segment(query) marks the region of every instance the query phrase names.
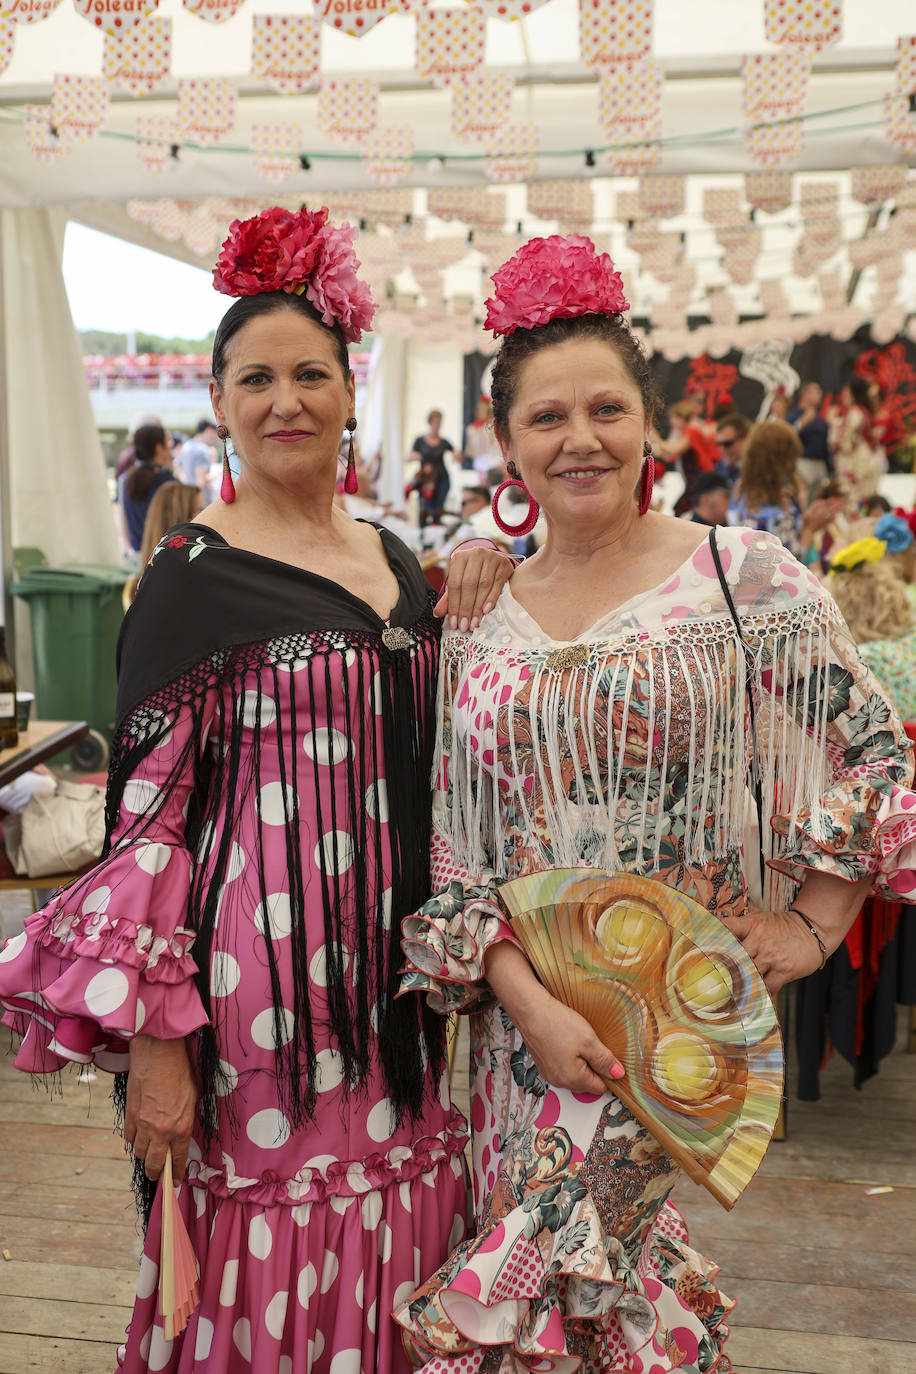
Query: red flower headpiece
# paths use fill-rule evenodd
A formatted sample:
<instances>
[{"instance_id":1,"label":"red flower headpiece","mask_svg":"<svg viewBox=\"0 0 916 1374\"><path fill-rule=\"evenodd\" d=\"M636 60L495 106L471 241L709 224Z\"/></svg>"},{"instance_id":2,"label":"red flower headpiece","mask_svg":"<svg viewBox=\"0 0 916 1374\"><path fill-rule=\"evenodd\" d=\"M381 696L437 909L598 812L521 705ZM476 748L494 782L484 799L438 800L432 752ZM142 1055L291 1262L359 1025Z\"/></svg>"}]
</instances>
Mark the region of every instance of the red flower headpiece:
<instances>
[{"instance_id":1,"label":"red flower headpiece","mask_svg":"<svg viewBox=\"0 0 916 1374\"><path fill-rule=\"evenodd\" d=\"M530 329L558 318L571 318L594 313L615 314L630 309L624 294L621 278L608 254L599 254L589 238L575 234L532 239L493 274L494 296L486 301L485 327L497 335L510 335L520 328Z\"/></svg>"},{"instance_id":2,"label":"red flower headpiece","mask_svg":"<svg viewBox=\"0 0 916 1374\"><path fill-rule=\"evenodd\" d=\"M359 263L352 244L357 232L352 226L328 224L328 209L292 211L274 206L245 221L234 221L222 246L213 277L216 290L235 297L278 291L306 295L326 325L339 324L348 343L360 341L363 330L370 328L375 306L369 287L356 276Z\"/></svg>"}]
</instances>

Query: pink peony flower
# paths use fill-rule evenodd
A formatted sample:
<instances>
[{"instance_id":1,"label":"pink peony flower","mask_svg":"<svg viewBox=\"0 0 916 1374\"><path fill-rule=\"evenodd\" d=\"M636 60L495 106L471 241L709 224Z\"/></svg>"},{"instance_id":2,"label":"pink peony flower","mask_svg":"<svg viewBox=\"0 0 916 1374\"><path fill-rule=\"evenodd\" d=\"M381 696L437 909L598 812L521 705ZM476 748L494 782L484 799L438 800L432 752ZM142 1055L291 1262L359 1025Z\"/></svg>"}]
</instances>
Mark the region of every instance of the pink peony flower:
<instances>
[{"instance_id":1,"label":"pink peony flower","mask_svg":"<svg viewBox=\"0 0 916 1374\"><path fill-rule=\"evenodd\" d=\"M571 318L594 313L615 314L629 309L620 277L609 255L598 253L590 239L581 235L553 236L531 240L493 274L494 296L487 300L485 326L496 335L510 335L517 329L531 329L557 318Z\"/></svg>"},{"instance_id":2,"label":"pink peony flower","mask_svg":"<svg viewBox=\"0 0 916 1374\"><path fill-rule=\"evenodd\" d=\"M369 288L356 276L359 262L352 247L356 232L351 226L334 226L327 223L328 209L292 211L275 206L245 221L234 221L223 245L213 275L216 290L234 297L277 291L300 294L304 292L327 325L339 324L348 343L360 341L362 330L370 328L375 306Z\"/></svg>"}]
</instances>

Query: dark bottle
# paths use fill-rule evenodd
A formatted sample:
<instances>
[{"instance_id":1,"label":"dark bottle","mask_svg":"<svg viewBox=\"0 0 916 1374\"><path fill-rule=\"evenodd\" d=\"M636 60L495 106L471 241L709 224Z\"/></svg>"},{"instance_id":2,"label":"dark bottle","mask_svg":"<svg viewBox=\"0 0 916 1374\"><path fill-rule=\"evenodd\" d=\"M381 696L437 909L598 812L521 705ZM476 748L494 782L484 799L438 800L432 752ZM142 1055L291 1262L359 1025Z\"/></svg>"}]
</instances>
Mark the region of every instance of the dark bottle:
<instances>
[{"instance_id":1,"label":"dark bottle","mask_svg":"<svg viewBox=\"0 0 916 1374\"><path fill-rule=\"evenodd\" d=\"M0 626L0 748L13 748L18 742L16 687L15 673L8 657L6 647L5 630Z\"/></svg>"}]
</instances>

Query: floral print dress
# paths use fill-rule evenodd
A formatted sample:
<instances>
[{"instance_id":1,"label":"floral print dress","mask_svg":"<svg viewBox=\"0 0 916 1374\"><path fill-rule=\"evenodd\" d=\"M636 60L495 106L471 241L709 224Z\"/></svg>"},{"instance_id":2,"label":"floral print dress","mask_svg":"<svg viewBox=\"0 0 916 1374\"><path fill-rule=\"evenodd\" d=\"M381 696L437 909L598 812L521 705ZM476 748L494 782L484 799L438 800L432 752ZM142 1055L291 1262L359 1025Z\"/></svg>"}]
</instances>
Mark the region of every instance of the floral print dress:
<instances>
[{"instance_id":1,"label":"floral print dress","mask_svg":"<svg viewBox=\"0 0 916 1374\"><path fill-rule=\"evenodd\" d=\"M717 532L722 565L743 631L741 644L706 543L664 584L623 604L573 642L553 642L506 589L475 635L447 637L443 651L433 846L434 898L401 925L408 967L403 982L443 1011L469 1011L471 1018L471 1109L477 1233L395 1312L414 1358L430 1374L620 1370L635 1374L730 1369L723 1347L732 1303L717 1286L717 1267L689 1246L684 1221L668 1199L679 1169L614 1096L573 1093L544 1083L515 1025L487 988L483 960L492 943L513 937L495 894L500 882L544 867L585 865L656 876L723 916L740 915L747 901L744 867L759 878L761 848L767 860L766 902L776 907L811 868L852 880L867 874L894 892L913 888L916 822L910 745L822 586L771 535L738 528ZM761 783L764 838L749 828L752 773Z\"/></svg>"}]
</instances>

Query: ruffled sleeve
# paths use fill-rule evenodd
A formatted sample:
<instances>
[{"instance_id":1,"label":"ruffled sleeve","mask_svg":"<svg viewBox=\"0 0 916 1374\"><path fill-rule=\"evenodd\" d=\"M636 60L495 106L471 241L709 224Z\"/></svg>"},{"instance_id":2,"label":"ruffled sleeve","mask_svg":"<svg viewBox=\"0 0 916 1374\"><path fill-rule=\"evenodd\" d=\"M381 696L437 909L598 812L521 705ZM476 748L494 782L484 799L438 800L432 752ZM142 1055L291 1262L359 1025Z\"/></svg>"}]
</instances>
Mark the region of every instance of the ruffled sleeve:
<instances>
[{"instance_id":1,"label":"ruffled sleeve","mask_svg":"<svg viewBox=\"0 0 916 1374\"><path fill-rule=\"evenodd\" d=\"M208 1021L194 981L193 931L186 925L193 861L185 840L185 813L194 780L195 744L216 710L217 692L211 689L201 707L177 710L163 739L142 758L123 788L120 810L107 857L27 920L24 931L0 949L0 1003L5 1009L3 1022L24 1038L14 1063L25 1072L53 1073L68 1062L89 1063L114 1072L128 1067L128 1042L138 1031L162 1039L183 1037Z\"/></svg>"},{"instance_id":2,"label":"ruffled sleeve","mask_svg":"<svg viewBox=\"0 0 916 1374\"><path fill-rule=\"evenodd\" d=\"M401 985L402 992L418 991L426 994L428 1004L439 1013L476 1010L494 998L483 975L487 949L503 939L518 944L497 899L495 874L485 864L474 874L458 860L451 837L450 810L453 803L451 777L453 768L471 766L453 728L452 713L464 658L455 648L464 642L462 637L445 636L437 705L436 784L433 797L431 853L431 873L435 896L401 922L402 948L407 959Z\"/></svg>"},{"instance_id":3,"label":"ruffled sleeve","mask_svg":"<svg viewBox=\"0 0 916 1374\"><path fill-rule=\"evenodd\" d=\"M746 635L756 649L757 760L765 813L774 835L766 850L769 867L798 883L813 869L852 882L871 876L875 895L898 900L916 895L916 802L913 747L886 694L863 660L828 590L765 535L751 544L736 595Z\"/></svg>"}]
</instances>

